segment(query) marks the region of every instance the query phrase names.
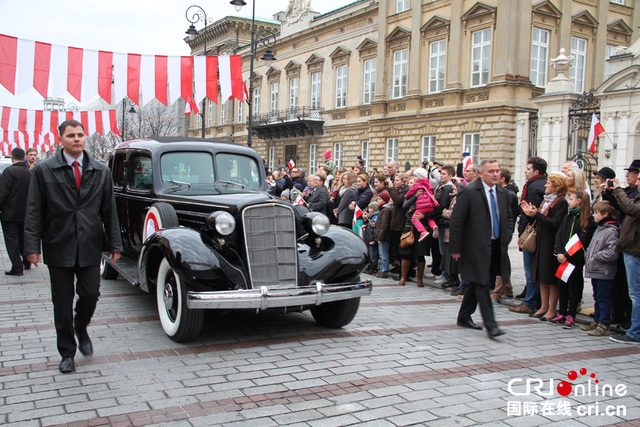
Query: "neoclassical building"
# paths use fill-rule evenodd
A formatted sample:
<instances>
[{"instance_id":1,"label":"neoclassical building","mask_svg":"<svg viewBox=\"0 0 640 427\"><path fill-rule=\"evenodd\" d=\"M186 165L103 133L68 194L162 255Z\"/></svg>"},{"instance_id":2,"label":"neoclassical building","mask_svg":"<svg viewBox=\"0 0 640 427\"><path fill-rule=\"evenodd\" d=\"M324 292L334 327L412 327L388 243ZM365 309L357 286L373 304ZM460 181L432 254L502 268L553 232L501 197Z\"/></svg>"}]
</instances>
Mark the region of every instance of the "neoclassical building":
<instances>
[{"instance_id":1,"label":"neoclassical building","mask_svg":"<svg viewBox=\"0 0 640 427\"><path fill-rule=\"evenodd\" d=\"M617 47L630 45L637 39L640 11L628 0L544 0L540 1L510 0L359 0L323 15L296 6L275 14L273 20L257 19L257 31L267 29L277 33L277 43L271 48L277 60L269 65L260 60L267 47L259 43L253 73L254 94L253 145L272 168L293 158L298 165L313 172L324 151L331 149L338 164L351 166L360 154L371 167L379 167L392 159L415 166L425 159L456 163L464 151L470 151L475 161L492 156L519 174L528 155L537 154L542 136L537 134L539 106L535 99L544 96L547 83L555 76L549 62L563 49L575 59L569 75L574 96L599 88L612 71L607 59ZM245 77L249 76L251 19L227 17L206 27L208 54L240 53ZM207 136L247 143L247 103L210 101L204 117ZM579 139L560 142L568 146L562 152L566 158L585 150ZM202 54L204 31L189 43L194 55ZM193 115L189 135L200 136L200 118Z\"/></svg>"}]
</instances>

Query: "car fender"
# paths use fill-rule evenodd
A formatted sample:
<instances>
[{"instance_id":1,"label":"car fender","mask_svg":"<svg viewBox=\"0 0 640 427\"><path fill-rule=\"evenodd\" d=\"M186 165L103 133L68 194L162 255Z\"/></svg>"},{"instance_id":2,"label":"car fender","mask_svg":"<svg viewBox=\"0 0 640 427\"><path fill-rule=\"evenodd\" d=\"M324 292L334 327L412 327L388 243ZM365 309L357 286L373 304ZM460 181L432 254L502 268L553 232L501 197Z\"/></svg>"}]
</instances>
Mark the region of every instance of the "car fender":
<instances>
[{"instance_id":1,"label":"car fender","mask_svg":"<svg viewBox=\"0 0 640 427\"><path fill-rule=\"evenodd\" d=\"M333 283L355 281L369 262L367 246L361 238L353 232L339 226L330 226L328 232L321 236L308 235L303 239L299 239L298 250L300 277L301 284L308 284L319 280L329 283ZM318 237L322 243L317 243Z\"/></svg>"},{"instance_id":2,"label":"car fender","mask_svg":"<svg viewBox=\"0 0 640 427\"><path fill-rule=\"evenodd\" d=\"M138 264L138 270L142 289L148 292L154 287L158 269L162 258L166 258L169 264L187 285L189 290L202 291L240 289L246 289L248 285L248 279L240 257L234 252L226 249L224 257L220 246L207 236L193 229L181 227L159 230L150 236L145 242L140 253Z\"/></svg>"}]
</instances>

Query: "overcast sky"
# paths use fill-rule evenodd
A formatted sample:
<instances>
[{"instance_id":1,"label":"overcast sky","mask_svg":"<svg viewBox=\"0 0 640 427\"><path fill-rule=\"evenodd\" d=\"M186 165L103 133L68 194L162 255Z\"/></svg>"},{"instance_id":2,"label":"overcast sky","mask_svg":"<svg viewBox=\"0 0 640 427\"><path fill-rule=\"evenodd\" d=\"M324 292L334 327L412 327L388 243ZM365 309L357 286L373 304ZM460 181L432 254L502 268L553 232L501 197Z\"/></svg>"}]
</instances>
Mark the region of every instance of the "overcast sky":
<instances>
[{"instance_id":1,"label":"overcast sky","mask_svg":"<svg viewBox=\"0 0 640 427\"><path fill-rule=\"evenodd\" d=\"M185 16L186 9L195 3L190 0L0 0L0 33L19 38L66 46L125 53L169 55L189 55L189 50L183 39L189 24ZM252 0L246 0L247 5L238 13L228 0L200 0L197 4L205 10L208 19L214 22L226 16L236 16L251 17ZM42 98L28 92L19 96L13 96L0 85L0 106L35 109L42 109ZM256 17L271 18L277 12L286 10L289 0L256 0ZM354 0L312 0L311 5L313 11L325 13L348 4ZM203 26L201 22L195 25L199 31Z\"/></svg>"}]
</instances>

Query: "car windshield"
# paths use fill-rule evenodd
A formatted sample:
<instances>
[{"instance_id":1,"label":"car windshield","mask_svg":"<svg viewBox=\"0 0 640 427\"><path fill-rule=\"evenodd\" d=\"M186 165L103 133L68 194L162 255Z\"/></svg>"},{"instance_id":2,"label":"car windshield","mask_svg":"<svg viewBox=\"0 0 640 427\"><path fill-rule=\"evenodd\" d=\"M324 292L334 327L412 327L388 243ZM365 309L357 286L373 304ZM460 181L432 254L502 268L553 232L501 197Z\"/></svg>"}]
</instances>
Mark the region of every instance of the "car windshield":
<instances>
[{"instance_id":1,"label":"car windshield","mask_svg":"<svg viewBox=\"0 0 640 427\"><path fill-rule=\"evenodd\" d=\"M161 170L163 184L170 185L183 183L190 184L213 184L217 181L221 184L244 187L261 188L261 179L257 162L253 158L236 154L220 153L216 155L216 169L210 152L175 152L164 154L161 158Z\"/></svg>"}]
</instances>

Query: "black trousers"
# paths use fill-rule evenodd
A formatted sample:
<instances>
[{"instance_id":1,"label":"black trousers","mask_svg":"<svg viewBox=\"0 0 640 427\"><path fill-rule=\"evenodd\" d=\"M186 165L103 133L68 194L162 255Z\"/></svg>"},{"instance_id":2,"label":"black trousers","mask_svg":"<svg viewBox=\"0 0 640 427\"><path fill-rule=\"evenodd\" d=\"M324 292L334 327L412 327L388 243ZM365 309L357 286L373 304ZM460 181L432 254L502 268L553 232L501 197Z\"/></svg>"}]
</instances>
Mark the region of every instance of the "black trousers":
<instances>
[{"instance_id":1,"label":"black trousers","mask_svg":"<svg viewBox=\"0 0 640 427\"><path fill-rule=\"evenodd\" d=\"M630 298L626 273L626 268L624 262L624 258L621 253L618 259L617 264L617 272L612 284L611 303L612 323L627 324L631 322L632 302Z\"/></svg>"},{"instance_id":2,"label":"black trousers","mask_svg":"<svg viewBox=\"0 0 640 427\"><path fill-rule=\"evenodd\" d=\"M479 305L481 314L484 324L487 329L493 329L497 327L497 323L495 320L493 308L490 296L491 283L486 284L470 281L466 288L458 315L458 320L462 321L469 320ZM500 260L501 256L500 241L497 239L492 241L492 246L490 268L491 282L495 281L495 276L500 274Z\"/></svg>"},{"instance_id":3,"label":"black trousers","mask_svg":"<svg viewBox=\"0 0 640 427\"><path fill-rule=\"evenodd\" d=\"M567 281L558 280L559 292L559 314L563 315L567 315L575 318L577 312L577 308L582 299L584 287L583 268L582 266L577 266Z\"/></svg>"},{"instance_id":4,"label":"black trousers","mask_svg":"<svg viewBox=\"0 0 640 427\"><path fill-rule=\"evenodd\" d=\"M7 252L12 264L11 271L22 273L24 265L30 265L30 263L22 258L24 245L24 222L5 221L1 221L4 236L5 244Z\"/></svg>"},{"instance_id":5,"label":"black trousers","mask_svg":"<svg viewBox=\"0 0 640 427\"><path fill-rule=\"evenodd\" d=\"M52 299L54 307L54 320L57 336L57 345L59 353L63 358L75 356L77 346L73 330L84 332L92 317L99 297L100 277L99 265L86 267L58 267L48 266L51 281ZM73 313L73 302L76 292L78 297L75 308L75 320ZM77 280L74 288L74 276Z\"/></svg>"}]
</instances>

